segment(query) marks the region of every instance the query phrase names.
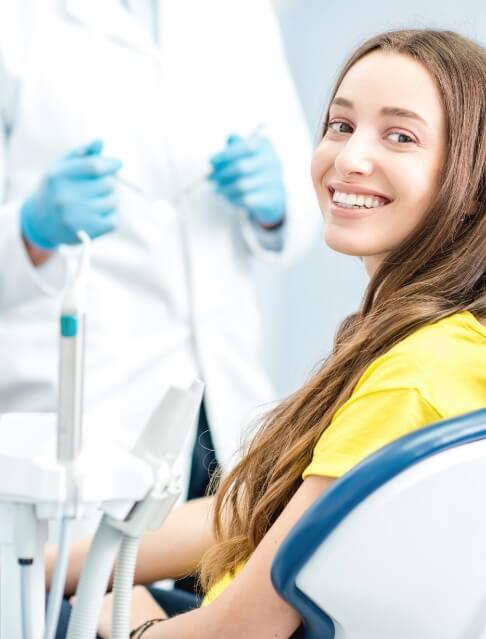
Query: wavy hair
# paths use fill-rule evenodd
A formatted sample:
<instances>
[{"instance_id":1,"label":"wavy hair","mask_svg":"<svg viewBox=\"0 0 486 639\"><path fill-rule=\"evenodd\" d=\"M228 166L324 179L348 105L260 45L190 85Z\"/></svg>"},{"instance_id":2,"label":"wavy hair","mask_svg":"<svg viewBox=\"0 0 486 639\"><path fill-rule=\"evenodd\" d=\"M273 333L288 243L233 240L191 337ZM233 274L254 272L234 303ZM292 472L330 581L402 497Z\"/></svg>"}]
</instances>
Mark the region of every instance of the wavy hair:
<instances>
[{"instance_id":1,"label":"wavy hair","mask_svg":"<svg viewBox=\"0 0 486 639\"><path fill-rule=\"evenodd\" d=\"M440 90L447 123L446 158L441 175L439 190L421 224L395 251L388 255L370 281L359 311L345 320L339 328L331 354L305 384L268 414L236 467L222 480L216 495L214 515L215 546L206 553L201 563L201 583L207 589L226 572L234 570L242 561L247 560L302 483L302 473L311 460L314 447L339 407L348 400L365 369L377 358L420 327L467 309L480 319L486 318L486 50L471 40L449 31L419 29L388 32L369 39L348 60L338 78L331 102L348 70L359 60L375 50L410 56L422 64L435 80ZM328 122L328 111L324 121L324 132Z\"/></svg>"}]
</instances>

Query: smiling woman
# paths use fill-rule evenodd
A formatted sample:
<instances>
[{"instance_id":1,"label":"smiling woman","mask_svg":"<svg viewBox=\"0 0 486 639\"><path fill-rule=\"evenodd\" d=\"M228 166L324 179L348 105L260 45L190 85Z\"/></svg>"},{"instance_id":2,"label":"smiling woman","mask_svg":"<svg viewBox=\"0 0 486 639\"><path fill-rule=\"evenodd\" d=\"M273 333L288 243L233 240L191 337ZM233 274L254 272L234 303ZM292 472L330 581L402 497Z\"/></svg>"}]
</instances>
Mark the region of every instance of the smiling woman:
<instances>
[{"instance_id":1,"label":"smiling woman","mask_svg":"<svg viewBox=\"0 0 486 639\"><path fill-rule=\"evenodd\" d=\"M410 30L382 34L368 41L351 57L339 77L324 124L323 136L312 160L312 177L324 219L326 243L340 252L362 257L371 279L361 309L341 325L332 354L307 384L273 411L249 447L245 458L222 483L216 501L216 536L221 542L205 556L203 575L210 584L223 574L238 571L251 554L251 559L235 581L243 584L275 529L301 499L304 505L308 480L339 477L367 455L397 437L435 420L486 405L486 130L486 54L483 48L455 33L429 30ZM210 591L211 598L228 581L227 577ZM227 603L237 590L228 588Z\"/></svg>"},{"instance_id":2,"label":"smiling woman","mask_svg":"<svg viewBox=\"0 0 486 639\"><path fill-rule=\"evenodd\" d=\"M371 275L387 254L394 250L416 229L438 192L446 150L446 118L438 83L424 65L409 55L391 51L377 50L360 59L349 70L343 79L330 107L323 139L314 155L312 167L313 180L326 223L326 243L340 252L363 256L367 270Z\"/></svg>"},{"instance_id":3,"label":"smiling woman","mask_svg":"<svg viewBox=\"0 0 486 639\"><path fill-rule=\"evenodd\" d=\"M486 406L486 53L482 47L454 33L429 30L388 32L365 43L351 58L340 75L324 125L323 136L312 161L312 176L325 223L326 242L335 250L362 257L371 280L360 310L341 325L331 355L302 388L269 412L238 464L221 482L216 495L195 508L187 504L174 512L150 543L143 541L137 579L175 576L175 566L195 567L202 554L202 582L207 591L205 606L143 630L143 638L283 638L300 636L298 615L274 592L270 577L271 563L284 537L312 503L337 479L382 445L432 422ZM138 623L163 614L146 590L137 590L134 618ZM109 637L109 597L99 633ZM211 536L206 525L209 512L214 522Z\"/></svg>"}]
</instances>

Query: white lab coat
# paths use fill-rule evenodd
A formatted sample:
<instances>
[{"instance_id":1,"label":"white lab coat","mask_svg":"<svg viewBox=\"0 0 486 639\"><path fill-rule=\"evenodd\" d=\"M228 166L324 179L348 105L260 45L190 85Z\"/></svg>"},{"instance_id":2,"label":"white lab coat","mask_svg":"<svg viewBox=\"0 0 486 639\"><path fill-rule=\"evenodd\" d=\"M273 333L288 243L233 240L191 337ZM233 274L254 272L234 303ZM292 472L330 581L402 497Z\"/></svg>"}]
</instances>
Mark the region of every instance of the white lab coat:
<instances>
[{"instance_id":1,"label":"white lab coat","mask_svg":"<svg viewBox=\"0 0 486 639\"><path fill-rule=\"evenodd\" d=\"M117 231L94 242L89 296L85 402L88 425L129 439L145 421L168 383L187 383L198 374L206 383L205 400L218 459L227 468L240 444L242 429L253 409L273 400L273 392L261 362L261 321L250 267L252 256L287 260L304 249L317 224L308 170L310 153L304 121L285 64L279 36L271 11L263 0L165 0L161 1L159 49L116 0L1 0L0 5L0 100L4 129L0 157L2 193L0 248L0 411L27 410L56 410L57 318L70 250L62 250L44 266L34 270L27 257L19 233L19 206L54 160L73 148L100 136L106 142L106 153L124 160L123 175L152 193L168 198L206 170L208 157L223 147L228 133L247 134L263 120L283 163L288 199L285 250L280 254L262 249L246 216L213 194L208 184L203 184L169 216L121 186L119 192L120 227Z\"/></svg>"}]
</instances>

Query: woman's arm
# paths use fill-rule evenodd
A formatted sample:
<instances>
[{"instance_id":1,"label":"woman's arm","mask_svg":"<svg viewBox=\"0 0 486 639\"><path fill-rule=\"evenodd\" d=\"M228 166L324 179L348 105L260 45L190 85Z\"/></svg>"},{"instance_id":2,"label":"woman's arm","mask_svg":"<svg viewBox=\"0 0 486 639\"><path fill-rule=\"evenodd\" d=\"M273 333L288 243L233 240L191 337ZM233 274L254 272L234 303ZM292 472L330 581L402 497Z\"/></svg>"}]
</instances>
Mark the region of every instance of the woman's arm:
<instances>
[{"instance_id":1,"label":"woman's arm","mask_svg":"<svg viewBox=\"0 0 486 639\"><path fill-rule=\"evenodd\" d=\"M280 598L272 586L270 575L272 562L278 549L290 530L317 498L330 487L334 479L312 476L305 480L285 509L261 542L245 567L230 586L210 605L157 624L144 633L144 639L255 639L288 639L300 624L300 618L296 611ZM139 605L145 605L148 617L158 617L157 608L147 593L147 602L139 602Z\"/></svg>"},{"instance_id":2,"label":"woman's arm","mask_svg":"<svg viewBox=\"0 0 486 639\"><path fill-rule=\"evenodd\" d=\"M177 578L194 572L203 554L214 542L212 531L212 509L213 497L207 497L186 502L171 512L159 530L147 533L141 538L140 543L135 576L135 583L143 584L167 578ZM76 542L71 545L68 571L64 594L69 595L75 592L83 564L91 542L91 537ZM49 590L55 563L56 547L51 545L46 551L45 559L46 565L46 583Z\"/></svg>"}]
</instances>

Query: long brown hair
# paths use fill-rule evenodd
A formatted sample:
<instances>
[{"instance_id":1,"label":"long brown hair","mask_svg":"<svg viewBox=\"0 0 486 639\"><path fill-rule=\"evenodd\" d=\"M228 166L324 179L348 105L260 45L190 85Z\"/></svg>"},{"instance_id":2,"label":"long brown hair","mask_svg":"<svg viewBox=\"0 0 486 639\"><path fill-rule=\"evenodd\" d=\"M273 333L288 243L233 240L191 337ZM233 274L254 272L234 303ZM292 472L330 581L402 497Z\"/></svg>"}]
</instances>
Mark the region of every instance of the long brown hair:
<instances>
[{"instance_id":1,"label":"long brown hair","mask_svg":"<svg viewBox=\"0 0 486 639\"><path fill-rule=\"evenodd\" d=\"M352 55L339 76L331 101L347 71L359 60L371 52L377 50L412 56L430 72L440 88L447 121L447 157L442 170L440 189L421 226L395 251L386 258L370 282L359 311L344 321L338 332L332 352L307 383L268 414L239 464L222 481L216 496L214 526L217 543L203 558L201 576L203 587L209 587L222 575L249 557L301 484L303 471L311 461L313 449L338 408L348 399L361 375L373 361L418 328L460 311L468 310L481 319L486 317L486 51L479 45L453 32L433 30L401 30L376 36L365 43Z\"/></svg>"}]
</instances>

